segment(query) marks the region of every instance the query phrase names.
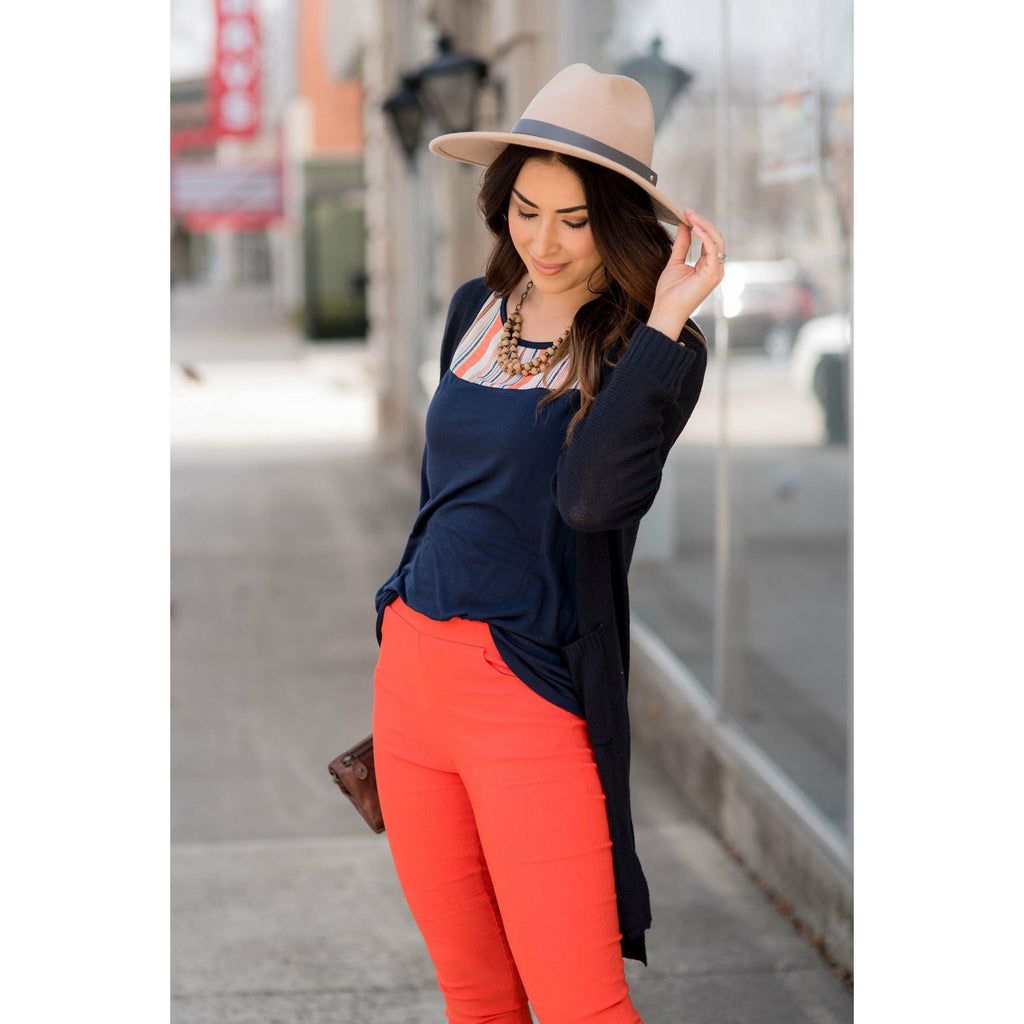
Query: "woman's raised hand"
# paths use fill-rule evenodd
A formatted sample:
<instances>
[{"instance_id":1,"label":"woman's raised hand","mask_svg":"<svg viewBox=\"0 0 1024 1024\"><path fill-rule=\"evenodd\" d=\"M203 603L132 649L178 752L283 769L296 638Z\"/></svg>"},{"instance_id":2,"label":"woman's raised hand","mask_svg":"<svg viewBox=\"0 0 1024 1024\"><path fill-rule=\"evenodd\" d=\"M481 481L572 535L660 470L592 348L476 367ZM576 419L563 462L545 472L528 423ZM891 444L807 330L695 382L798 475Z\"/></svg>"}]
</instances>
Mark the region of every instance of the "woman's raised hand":
<instances>
[{"instance_id":1,"label":"woman's raised hand","mask_svg":"<svg viewBox=\"0 0 1024 1024\"><path fill-rule=\"evenodd\" d=\"M686 321L703 301L722 280L724 272L724 260L718 257L726 253L724 238L712 223L691 209L685 209L685 213L693 226L692 230L683 224L679 225L671 255L657 283L655 299L647 324L674 339L678 338ZM694 234L701 241L701 252L696 264L692 266L686 263L686 257Z\"/></svg>"}]
</instances>

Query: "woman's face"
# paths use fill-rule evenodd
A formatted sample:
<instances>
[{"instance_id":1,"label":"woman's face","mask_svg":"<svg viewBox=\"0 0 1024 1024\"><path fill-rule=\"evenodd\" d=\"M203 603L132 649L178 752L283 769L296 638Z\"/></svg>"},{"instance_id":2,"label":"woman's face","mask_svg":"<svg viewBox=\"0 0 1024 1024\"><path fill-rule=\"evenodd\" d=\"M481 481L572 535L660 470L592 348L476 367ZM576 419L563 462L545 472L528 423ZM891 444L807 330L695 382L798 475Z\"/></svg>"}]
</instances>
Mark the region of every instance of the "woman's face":
<instances>
[{"instance_id":1,"label":"woman's face","mask_svg":"<svg viewBox=\"0 0 1024 1024\"><path fill-rule=\"evenodd\" d=\"M588 301L594 296L588 291L587 283L594 271L602 265L591 231L583 186L578 177L563 163L530 157L523 165L513 187L507 214L511 239L536 290L551 295ZM592 282L595 289L603 286L603 275L597 274Z\"/></svg>"}]
</instances>

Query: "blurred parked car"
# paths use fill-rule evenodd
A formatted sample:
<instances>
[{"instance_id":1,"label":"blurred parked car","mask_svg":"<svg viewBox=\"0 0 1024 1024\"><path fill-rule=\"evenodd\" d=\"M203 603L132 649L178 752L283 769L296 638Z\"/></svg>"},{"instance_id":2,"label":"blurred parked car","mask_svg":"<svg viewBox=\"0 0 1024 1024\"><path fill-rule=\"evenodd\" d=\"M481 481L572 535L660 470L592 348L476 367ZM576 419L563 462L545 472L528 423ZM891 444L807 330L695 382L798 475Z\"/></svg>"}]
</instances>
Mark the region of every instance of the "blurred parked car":
<instances>
[{"instance_id":1,"label":"blurred parked car","mask_svg":"<svg viewBox=\"0 0 1024 1024\"><path fill-rule=\"evenodd\" d=\"M727 262L721 287L724 316L729 319L729 347L768 353L782 359L790 353L797 332L817 311L818 295L811 281L794 260L780 260ZM705 335L710 346L714 345L715 326L713 297L709 297L695 312L694 319Z\"/></svg>"},{"instance_id":2,"label":"blurred parked car","mask_svg":"<svg viewBox=\"0 0 1024 1024\"><path fill-rule=\"evenodd\" d=\"M797 333L790 359L790 374L794 385L802 391L812 391L824 410L827 442L831 444L846 444L849 436L849 364L851 333L849 313L835 313L810 320Z\"/></svg>"}]
</instances>

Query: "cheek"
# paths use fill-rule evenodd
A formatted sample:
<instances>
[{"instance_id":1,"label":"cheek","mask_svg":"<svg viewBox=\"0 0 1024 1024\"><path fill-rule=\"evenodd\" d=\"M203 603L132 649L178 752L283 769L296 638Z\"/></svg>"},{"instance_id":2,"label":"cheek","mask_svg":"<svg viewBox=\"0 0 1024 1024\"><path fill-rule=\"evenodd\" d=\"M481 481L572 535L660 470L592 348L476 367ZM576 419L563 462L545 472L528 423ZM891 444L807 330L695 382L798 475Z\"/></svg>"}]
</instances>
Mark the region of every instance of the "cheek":
<instances>
[{"instance_id":1,"label":"cheek","mask_svg":"<svg viewBox=\"0 0 1024 1024\"><path fill-rule=\"evenodd\" d=\"M587 262L600 262L600 258L592 236L588 230L586 237L579 239L574 247L577 259Z\"/></svg>"},{"instance_id":2,"label":"cheek","mask_svg":"<svg viewBox=\"0 0 1024 1024\"><path fill-rule=\"evenodd\" d=\"M508 221L510 236L513 244L517 249L522 247L528 240L528 235L523 222L513 214L511 214Z\"/></svg>"}]
</instances>

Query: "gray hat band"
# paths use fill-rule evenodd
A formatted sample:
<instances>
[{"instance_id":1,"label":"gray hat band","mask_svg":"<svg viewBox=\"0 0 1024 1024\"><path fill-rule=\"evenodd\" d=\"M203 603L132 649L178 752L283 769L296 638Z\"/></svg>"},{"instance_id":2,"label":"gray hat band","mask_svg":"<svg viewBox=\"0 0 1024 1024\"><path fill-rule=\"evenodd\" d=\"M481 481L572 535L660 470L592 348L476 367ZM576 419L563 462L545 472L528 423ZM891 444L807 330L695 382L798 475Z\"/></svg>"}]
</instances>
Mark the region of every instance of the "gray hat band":
<instances>
[{"instance_id":1,"label":"gray hat band","mask_svg":"<svg viewBox=\"0 0 1024 1024\"><path fill-rule=\"evenodd\" d=\"M644 178L654 186L657 182L657 175L652 169L630 155L590 137L546 122L529 119L519 119L510 131L514 134L525 134L577 147L619 164L630 171Z\"/></svg>"}]
</instances>

